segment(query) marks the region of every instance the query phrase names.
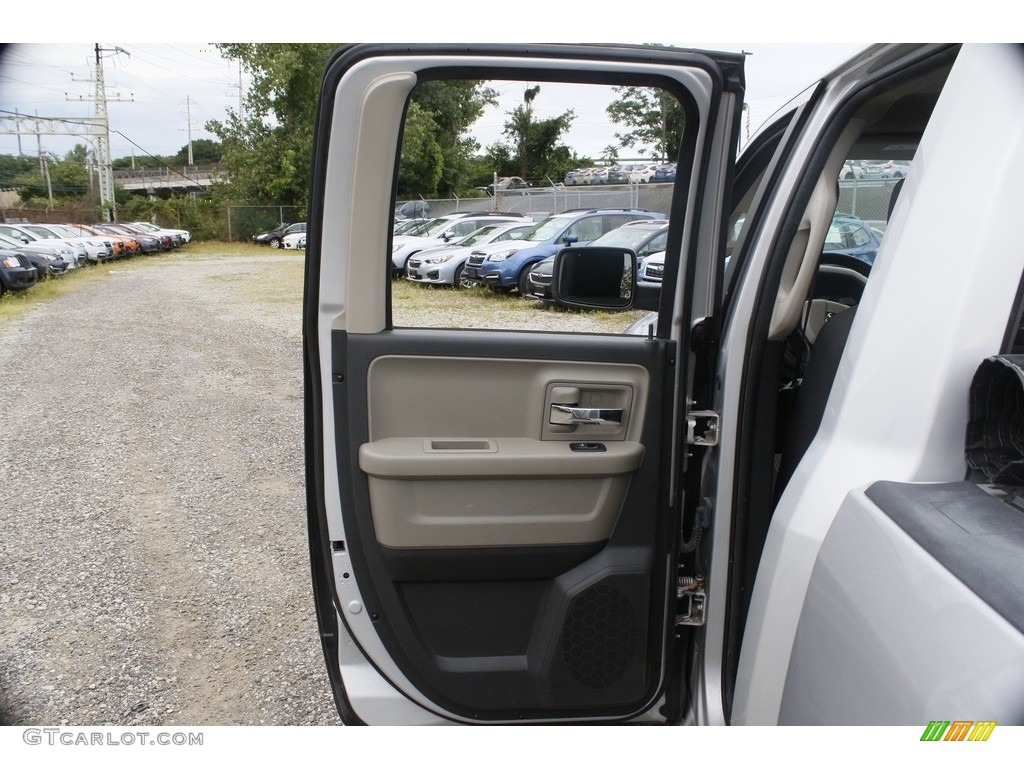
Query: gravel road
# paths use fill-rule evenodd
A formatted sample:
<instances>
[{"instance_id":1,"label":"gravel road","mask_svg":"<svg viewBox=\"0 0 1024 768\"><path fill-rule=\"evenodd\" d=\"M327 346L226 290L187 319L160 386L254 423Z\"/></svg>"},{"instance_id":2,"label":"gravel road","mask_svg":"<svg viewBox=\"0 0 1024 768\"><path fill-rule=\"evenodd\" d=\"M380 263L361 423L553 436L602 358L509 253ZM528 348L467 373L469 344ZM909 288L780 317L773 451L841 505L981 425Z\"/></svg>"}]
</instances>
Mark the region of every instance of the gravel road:
<instances>
[{"instance_id":1,"label":"gravel road","mask_svg":"<svg viewBox=\"0 0 1024 768\"><path fill-rule=\"evenodd\" d=\"M12 725L281 725L338 723L317 637L309 582L304 500L299 296L254 304L236 275L269 279L277 264L295 256L216 260L116 269L110 277L55 300L0 329L0 516L0 720Z\"/></svg>"},{"instance_id":2,"label":"gravel road","mask_svg":"<svg viewBox=\"0 0 1024 768\"><path fill-rule=\"evenodd\" d=\"M310 587L305 520L300 330L301 257L294 254L116 266L109 278L83 286L0 328L0 722L16 725L278 725L338 723L316 632ZM488 318L486 301L456 316L452 293L425 289L408 308L396 306L396 324L535 327L553 330L607 330L583 314L545 312L526 302L505 303Z\"/></svg>"}]
</instances>

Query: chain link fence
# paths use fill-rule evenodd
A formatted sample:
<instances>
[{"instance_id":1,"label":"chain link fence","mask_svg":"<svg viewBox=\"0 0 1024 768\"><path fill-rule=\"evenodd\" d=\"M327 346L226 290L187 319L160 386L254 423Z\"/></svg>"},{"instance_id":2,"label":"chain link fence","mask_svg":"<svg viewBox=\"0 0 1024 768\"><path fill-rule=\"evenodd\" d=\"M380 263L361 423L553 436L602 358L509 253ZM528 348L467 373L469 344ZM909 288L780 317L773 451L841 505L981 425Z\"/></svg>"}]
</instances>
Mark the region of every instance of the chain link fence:
<instances>
[{"instance_id":1,"label":"chain link fence","mask_svg":"<svg viewBox=\"0 0 1024 768\"><path fill-rule=\"evenodd\" d=\"M494 197L438 199L425 200L429 205L429 216L436 216L468 211L498 211L527 214L536 219L547 215L575 209L608 208L637 208L669 215L674 185L646 183L608 186L558 186L503 191L499 191ZM864 180L852 179L839 182L838 211L854 215L879 228L884 229L893 188L898 180L894 179Z\"/></svg>"},{"instance_id":2,"label":"chain link fence","mask_svg":"<svg viewBox=\"0 0 1024 768\"><path fill-rule=\"evenodd\" d=\"M673 184L645 184L578 186L559 185L516 190L499 190L494 197L437 199L423 200L429 204L429 216L439 216L457 212L472 212L495 211L526 214L537 220L548 215L576 209L608 209L638 208L668 214L670 207ZM396 208L401 206L404 201L398 201Z\"/></svg>"},{"instance_id":3,"label":"chain link fence","mask_svg":"<svg viewBox=\"0 0 1024 768\"><path fill-rule=\"evenodd\" d=\"M888 220L889 206L893 190L899 179L881 179L871 180L852 179L839 181L839 199L837 208L838 212L851 214L863 220L870 225L884 232Z\"/></svg>"}]
</instances>

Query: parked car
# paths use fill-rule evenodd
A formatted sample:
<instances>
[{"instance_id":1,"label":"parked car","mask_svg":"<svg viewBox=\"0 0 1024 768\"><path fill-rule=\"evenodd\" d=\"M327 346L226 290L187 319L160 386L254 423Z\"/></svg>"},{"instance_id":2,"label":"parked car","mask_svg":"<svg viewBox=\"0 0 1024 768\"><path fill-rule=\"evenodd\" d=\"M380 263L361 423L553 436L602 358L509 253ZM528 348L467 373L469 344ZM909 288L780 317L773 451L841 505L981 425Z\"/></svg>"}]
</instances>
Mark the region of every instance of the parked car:
<instances>
[{"instance_id":1,"label":"parked car","mask_svg":"<svg viewBox=\"0 0 1024 768\"><path fill-rule=\"evenodd\" d=\"M102 222L91 225L92 228L103 234L120 237L124 247L123 256L133 256L141 253L142 249L135 235L113 223Z\"/></svg>"},{"instance_id":2,"label":"parked car","mask_svg":"<svg viewBox=\"0 0 1024 768\"><path fill-rule=\"evenodd\" d=\"M74 264L69 264L69 270L87 262L96 264L112 257L112 249L109 240L101 237L89 237L73 231L60 224L26 224L21 226L43 239L55 238L67 244L74 254Z\"/></svg>"},{"instance_id":3,"label":"parked car","mask_svg":"<svg viewBox=\"0 0 1024 768\"><path fill-rule=\"evenodd\" d=\"M430 217L431 207L427 201L421 200L412 200L402 203L396 210L396 217L402 219L424 219Z\"/></svg>"},{"instance_id":4,"label":"parked car","mask_svg":"<svg viewBox=\"0 0 1024 768\"><path fill-rule=\"evenodd\" d=\"M27 289L37 282L37 270L28 257L16 247L9 247L0 242L0 296L9 291L18 291Z\"/></svg>"},{"instance_id":5,"label":"parked car","mask_svg":"<svg viewBox=\"0 0 1024 768\"><path fill-rule=\"evenodd\" d=\"M282 225L278 228L257 234L252 237L253 242L257 244L267 244L276 249L281 247L284 236L297 232L306 232L306 222L299 222L288 225Z\"/></svg>"},{"instance_id":6,"label":"parked car","mask_svg":"<svg viewBox=\"0 0 1024 768\"><path fill-rule=\"evenodd\" d=\"M535 265L567 245L585 245L606 233L630 221L664 219L663 214L637 209L586 209L556 214L541 221L514 243L493 245L475 249L468 259L462 278L468 282L487 286L496 291L503 292L517 288L524 297L529 291L529 274Z\"/></svg>"},{"instance_id":7,"label":"parked car","mask_svg":"<svg viewBox=\"0 0 1024 768\"><path fill-rule=\"evenodd\" d=\"M859 163L852 160L846 160L844 163L839 175L839 180L851 180L860 179L862 175L861 167Z\"/></svg>"},{"instance_id":8,"label":"parked car","mask_svg":"<svg viewBox=\"0 0 1024 768\"><path fill-rule=\"evenodd\" d=\"M836 212L833 216L831 224L824 240L823 251L855 257L870 265L874 262L881 240L879 233L859 218L851 215Z\"/></svg>"},{"instance_id":9,"label":"parked car","mask_svg":"<svg viewBox=\"0 0 1024 768\"><path fill-rule=\"evenodd\" d=\"M88 252L82 242L76 239L67 237L55 231L47 225L43 225L31 223L24 223L16 225L4 225L0 228L0 232L24 241L24 235L34 241L41 241L60 245L59 252L68 270L76 268L80 262L85 263L88 259Z\"/></svg>"},{"instance_id":10,"label":"parked car","mask_svg":"<svg viewBox=\"0 0 1024 768\"><path fill-rule=\"evenodd\" d=\"M406 276L410 281L429 284L452 285L457 288L469 286L462 278L466 262L471 254L474 247L480 247L489 243L502 243L516 240L533 227L533 223L505 222L488 224L476 230L465 237L447 245L422 250L407 260Z\"/></svg>"},{"instance_id":11,"label":"parked car","mask_svg":"<svg viewBox=\"0 0 1024 768\"><path fill-rule=\"evenodd\" d=\"M745 98L744 55L635 46L373 46L346 47L329 62L322 86L309 204L330 247L309 251L303 319L308 525L318 637L341 719L350 724L478 724L897 725L918 728L910 739L970 738L1024 722L1024 547L1021 404L1024 400L1024 251L1007 245L1007 225L1019 216L1024 164L1024 60L1019 45L873 45L801 90L736 156ZM422 78L466 78L466 74L672 86L686 121L680 151L688 184L673 185L668 243L680 278L662 285L656 329L642 337L555 329L393 328L389 285L379 279L392 179L378 167L395 168L408 95ZM889 185L891 214L874 266L823 251L840 200L837 179L847 159L872 156L880 146L915 163L904 184ZM555 299L580 309L641 310L629 248L559 250ZM335 243L330 235L359 230L359 242Z\"/></svg>"},{"instance_id":12,"label":"parked car","mask_svg":"<svg viewBox=\"0 0 1024 768\"><path fill-rule=\"evenodd\" d=\"M629 172L629 178L630 182L635 184L651 182L659 165L657 164L635 164Z\"/></svg>"},{"instance_id":13,"label":"parked car","mask_svg":"<svg viewBox=\"0 0 1024 768\"><path fill-rule=\"evenodd\" d=\"M0 233L0 249L20 254L35 268L37 281L65 274L68 268L65 257L67 250L62 244L43 241L30 241L26 243Z\"/></svg>"},{"instance_id":14,"label":"parked car","mask_svg":"<svg viewBox=\"0 0 1024 768\"><path fill-rule=\"evenodd\" d=\"M396 219L392 230L394 235L407 234L415 234L433 219L419 218L414 219Z\"/></svg>"},{"instance_id":15,"label":"parked car","mask_svg":"<svg viewBox=\"0 0 1024 768\"><path fill-rule=\"evenodd\" d=\"M282 240L282 245L283 249L295 250L298 249L304 249L306 244L306 232L299 232L286 235Z\"/></svg>"},{"instance_id":16,"label":"parked car","mask_svg":"<svg viewBox=\"0 0 1024 768\"><path fill-rule=\"evenodd\" d=\"M666 183L675 181L677 167L677 163L668 163L658 166L653 175L650 181L657 183Z\"/></svg>"},{"instance_id":17,"label":"parked car","mask_svg":"<svg viewBox=\"0 0 1024 768\"><path fill-rule=\"evenodd\" d=\"M56 237L45 238L26 229L24 225L16 225L0 224L0 232L9 247L21 247L22 252L26 254L37 269L39 280L65 273L78 258L68 243Z\"/></svg>"},{"instance_id":18,"label":"parked car","mask_svg":"<svg viewBox=\"0 0 1024 768\"><path fill-rule=\"evenodd\" d=\"M664 275L665 251L650 254L644 262L638 266L638 281L641 283L661 285Z\"/></svg>"},{"instance_id":19,"label":"parked car","mask_svg":"<svg viewBox=\"0 0 1024 768\"><path fill-rule=\"evenodd\" d=\"M164 234L169 234L175 242L175 247L191 243L192 237L190 230L162 227L150 222L138 221L136 222L129 222L131 226L141 230L145 233L158 237Z\"/></svg>"},{"instance_id":20,"label":"parked car","mask_svg":"<svg viewBox=\"0 0 1024 768\"><path fill-rule=\"evenodd\" d=\"M393 275L404 274L407 260L412 256L427 248L446 244L466 236L488 223L503 222L523 223L532 221L529 217L522 213L488 212L477 211L454 213L439 217L431 221L419 235L400 235L392 237L392 249L391 258Z\"/></svg>"},{"instance_id":21,"label":"parked car","mask_svg":"<svg viewBox=\"0 0 1024 768\"><path fill-rule=\"evenodd\" d=\"M607 169L607 174L605 178L605 183L610 184L615 184L619 185L629 183L629 166L621 165L615 165Z\"/></svg>"},{"instance_id":22,"label":"parked car","mask_svg":"<svg viewBox=\"0 0 1024 768\"><path fill-rule=\"evenodd\" d=\"M122 235L102 231L94 227L82 224L75 224L74 223L64 225L81 236L87 237L98 238L110 243L112 254L111 259L117 259L131 255L129 239ZM134 237L130 239L134 242Z\"/></svg>"},{"instance_id":23,"label":"parked car","mask_svg":"<svg viewBox=\"0 0 1024 768\"><path fill-rule=\"evenodd\" d=\"M114 248L111 239L101 234L88 233L80 228L65 224L56 224L51 227L68 238L77 239L85 246L88 261L93 264L97 264L108 261L114 258Z\"/></svg>"},{"instance_id":24,"label":"parked car","mask_svg":"<svg viewBox=\"0 0 1024 768\"><path fill-rule=\"evenodd\" d=\"M847 160L839 176L840 180L859 179L868 180L884 178L884 173L886 161L876 160L856 159L858 160Z\"/></svg>"},{"instance_id":25,"label":"parked car","mask_svg":"<svg viewBox=\"0 0 1024 768\"><path fill-rule=\"evenodd\" d=\"M152 253L168 251L175 247L173 236L167 233L151 234L135 226L118 222L103 225L103 231L121 236L127 239L128 249L135 248L135 253Z\"/></svg>"},{"instance_id":26,"label":"parked car","mask_svg":"<svg viewBox=\"0 0 1024 768\"><path fill-rule=\"evenodd\" d=\"M889 179L898 179L905 178L909 172L910 168L910 162L901 160L888 160L883 164L881 174L882 178Z\"/></svg>"},{"instance_id":27,"label":"parked car","mask_svg":"<svg viewBox=\"0 0 1024 768\"><path fill-rule=\"evenodd\" d=\"M567 172L563 180L563 184L566 186L574 186L580 183L579 177L582 172L582 169L575 169Z\"/></svg>"},{"instance_id":28,"label":"parked car","mask_svg":"<svg viewBox=\"0 0 1024 768\"><path fill-rule=\"evenodd\" d=\"M663 252L667 243L668 219L661 220L642 220L629 222L600 236L591 242L589 247L620 247L629 248L636 256L638 260L642 260L657 252ZM547 301L553 301L551 286L555 259L553 255L538 263L529 273L527 296Z\"/></svg>"},{"instance_id":29,"label":"parked car","mask_svg":"<svg viewBox=\"0 0 1024 768\"><path fill-rule=\"evenodd\" d=\"M492 195L497 191L503 191L505 192L526 189L530 187L529 183L522 178L517 176L500 177L497 181L487 185L485 189L488 193Z\"/></svg>"}]
</instances>

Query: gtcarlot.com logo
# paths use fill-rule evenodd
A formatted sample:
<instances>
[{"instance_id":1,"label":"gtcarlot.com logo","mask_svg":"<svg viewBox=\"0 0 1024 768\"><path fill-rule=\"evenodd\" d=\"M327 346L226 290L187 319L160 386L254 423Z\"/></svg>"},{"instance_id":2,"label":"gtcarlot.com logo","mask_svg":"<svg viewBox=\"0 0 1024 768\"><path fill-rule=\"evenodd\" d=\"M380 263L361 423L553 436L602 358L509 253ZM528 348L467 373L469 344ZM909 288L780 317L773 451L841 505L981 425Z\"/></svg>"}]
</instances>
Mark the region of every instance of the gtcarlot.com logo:
<instances>
[{"instance_id":1,"label":"gtcarlot.com logo","mask_svg":"<svg viewBox=\"0 0 1024 768\"><path fill-rule=\"evenodd\" d=\"M920 740L925 741L987 741L997 724L997 721L930 721Z\"/></svg>"},{"instance_id":2,"label":"gtcarlot.com logo","mask_svg":"<svg viewBox=\"0 0 1024 768\"><path fill-rule=\"evenodd\" d=\"M45 728L26 728L21 736L26 745L70 746L202 746L204 733L200 732L146 731L95 731L49 727Z\"/></svg>"}]
</instances>

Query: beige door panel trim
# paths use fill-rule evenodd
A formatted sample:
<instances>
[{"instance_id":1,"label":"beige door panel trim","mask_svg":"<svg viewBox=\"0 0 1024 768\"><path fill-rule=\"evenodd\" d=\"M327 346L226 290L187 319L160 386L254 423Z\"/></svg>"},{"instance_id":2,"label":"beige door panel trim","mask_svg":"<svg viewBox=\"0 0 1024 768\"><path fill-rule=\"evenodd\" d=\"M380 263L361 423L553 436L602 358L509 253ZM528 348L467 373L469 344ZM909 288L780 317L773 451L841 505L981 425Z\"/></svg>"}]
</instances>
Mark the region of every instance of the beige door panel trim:
<instances>
[{"instance_id":1,"label":"beige door panel trim","mask_svg":"<svg viewBox=\"0 0 1024 768\"><path fill-rule=\"evenodd\" d=\"M574 452L568 442L531 440L526 438L503 438L490 440L456 439L391 438L361 445L359 451L359 468L372 477L383 479L455 479L469 477L507 478L605 476L631 473L639 468L644 452L643 444L628 442L608 442L602 452ZM476 443L476 448L465 447Z\"/></svg>"},{"instance_id":2,"label":"beige door panel trim","mask_svg":"<svg viewBox=\"0 0 1024 768\"><path fill-rule=\"evenodd\" d=\"M369 436L372 442L395 437L469 438L522 437L536 440L545 437L555 440L623 440L640 442L650 376L644 367L632 364L388 355L373 360L368 373ZM566 430L550 429L548 391L555 385L581 388L588 406L606 390L626 412L622 426L612 430L588 427Z\"/></svg>"},{"instance_id":3,"label":"beige door panel trim","mask_svg":"<svg viewBox=\"0 0 1024 768\"><path fill-rule=\"evenodd\" d=\"M394 548L518 546L532 546L594 543L608 540L618 518L633 472L640 466L645 448L639 443L607 443L605 453L573 453L566 442L522 439L458 440L398 438L362 445L359 452L360 468L369 475L369 493L376 537L381 545ZM464 447L477 442L480 450ZM457 446L445 451L445 443Z\"/></svg>"},{"instance_id":4,"label":"beige door panel trim","mask_svg":"<svg viewBox=\"0 0 1024 768\"><path fill-rule=\"evenodd\" d=\"M629 476L568 479L546 477L533 479L391 480L370 479L369 487L375 536L382 546L394 548L509 547L586 544L608 540L613 530L629 485Z\"/></svg>"}]
</instances>

